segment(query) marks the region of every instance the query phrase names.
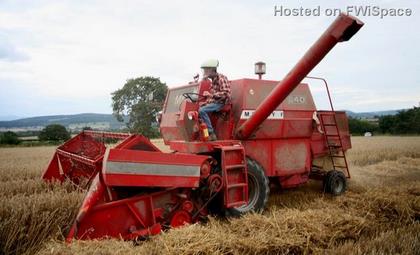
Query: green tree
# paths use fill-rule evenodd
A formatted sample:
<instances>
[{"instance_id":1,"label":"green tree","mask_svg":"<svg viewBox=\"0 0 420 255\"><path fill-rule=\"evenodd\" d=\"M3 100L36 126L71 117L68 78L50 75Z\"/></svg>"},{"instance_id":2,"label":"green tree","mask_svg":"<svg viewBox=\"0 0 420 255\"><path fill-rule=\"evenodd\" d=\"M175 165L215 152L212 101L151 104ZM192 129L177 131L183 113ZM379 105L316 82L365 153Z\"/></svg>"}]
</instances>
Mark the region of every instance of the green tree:
<instances>
[{"instance_id":1,"label":"green tree","mask_svg":"<svg viewBox=\"0 0 420 255\"><path fill-rule=\"evenodd\" d=\"M396 120L395 116L391 115L384 115L386 116L381 116L379 119L379 128L383 134L390 134L395 133L395 126Z\"/></svg>"},{"instance_id":2,"label":"green tree","mask_svg":"<svg viewBox=\"0 0 420 255\"><path fill-rule=\"evenodd\" d=\"M65 127L59 124L52 124L47 126L42 130L38 136L39 140L44 141L56 141L67 140L71 138L70 134L66 129Z\"/></svg>"},{"instance_id":3,"label":"green tree","mask_svg":"<svg viewBox=\"0 0 420 255\"><path fill-rule=\"evenodd\" d=\"M362 135L367 132L374 132L378 131L378 126L375 124L367 121L354 118L349 118L348 123L349 123L349 127L351 134L358 135Z\"/></svg>"},{"instance_id":4,"label":"green tree","mask_svg":"<svg viewBox=\"0 0 420 255\"><path fill-rule=\"evenodd\" d=\"M397 120L396 125L396 131L401 134L420 134L420 108L418 107L414 107L414 108L406 110L400 111L396 116Z\"/></svg>"},{"instance_id":5,"label":"green tree","mask_svg":"<svg viewBox=\"0 0 420 255\"><path fill-rule=\"evenodd\" d=\"M156 115L162 108L166 96L167 88L166 84L161 82L159 78L145 76L133 79L129 79L124 85L123 88L117 90L112 93L112 103L113 113L119 122L124 122L128 117L127 126L131 133L139 133L148 137L157 137L159 134L156 124Z\"/></svg>"},{"instance_id":6,"label":"green tree","mask_svg":"<svg viewBox=\"0 0 420 255\"><path fill-rule=\"evenodd\" d=\"M383 133L396 134L420 134L420 107L413 107L412 109L404 110L400 111L394 116L389 115L381 117L379 121L379 127Z\"/></svg>"},{"instance_id":7,"label":"green tree","mask_svg":"<svg viewBox=\"0 0 420 255\"><path fill-rule=\"evenodd\" d=\"M9 131L2 133L0 136L0 144L4 144L15 145L20 143L20 141L17 134L11 131Z\"/></svg>"}]
</instances>

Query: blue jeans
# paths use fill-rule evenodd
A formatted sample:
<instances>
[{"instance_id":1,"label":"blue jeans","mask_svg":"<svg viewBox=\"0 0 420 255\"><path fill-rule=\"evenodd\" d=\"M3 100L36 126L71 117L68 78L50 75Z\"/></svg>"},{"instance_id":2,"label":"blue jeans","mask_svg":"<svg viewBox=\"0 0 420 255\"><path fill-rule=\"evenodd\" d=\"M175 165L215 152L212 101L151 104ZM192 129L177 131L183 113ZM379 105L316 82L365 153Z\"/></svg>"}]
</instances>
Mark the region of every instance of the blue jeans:
<instances>
[{"instance_id":1,"label":"blue jeans","mask_svg":"<svg viewBox=\"0 0 420 255\"><path fill-rule=\"evenodd\" d=\"M208 127L209 133L213 133L214 131L212 126L211 121L208 115L208 113L214 112L218 112L219 110L223 108L224 104L216 103L212 103L201 106L199 109L199 115L200 117Z\"/></svg>"}]
</instances>

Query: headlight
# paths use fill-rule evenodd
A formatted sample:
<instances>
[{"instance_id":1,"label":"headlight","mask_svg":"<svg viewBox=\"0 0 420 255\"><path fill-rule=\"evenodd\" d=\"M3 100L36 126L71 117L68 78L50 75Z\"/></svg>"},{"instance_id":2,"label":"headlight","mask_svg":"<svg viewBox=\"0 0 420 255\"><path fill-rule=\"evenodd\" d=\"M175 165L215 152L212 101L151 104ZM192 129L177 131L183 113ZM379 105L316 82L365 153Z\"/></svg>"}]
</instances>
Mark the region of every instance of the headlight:
<instances>
[{"instance_id":1,"label":"headlight","mask_svg":"<svg viewBox=\"0 0 420 255\"><path fill-rule=\"evenodd\" d=\"M194 111L189 111L191 112L188 112L187 116L189 120L197 120L198 118L198 112Z\"/></svg>"}]
</instances>

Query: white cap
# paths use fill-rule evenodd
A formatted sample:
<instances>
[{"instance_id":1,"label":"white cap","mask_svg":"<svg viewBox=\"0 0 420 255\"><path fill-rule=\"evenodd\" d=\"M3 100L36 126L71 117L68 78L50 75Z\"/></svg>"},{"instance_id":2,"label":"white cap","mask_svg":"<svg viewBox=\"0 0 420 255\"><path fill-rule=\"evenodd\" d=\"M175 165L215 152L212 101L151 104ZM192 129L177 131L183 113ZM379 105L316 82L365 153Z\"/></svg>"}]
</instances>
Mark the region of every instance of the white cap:
<instances>
[{"instance_id":1,"label":"white cap","mask_svg":"<svg viewBox=\"0 0 420 255\"><path fill-rule=\"evenodd\" d=\"M219 64L219 61L216 59L209 59L202 63L201 68L217 68Z\"/></svg>"}]
</instances>

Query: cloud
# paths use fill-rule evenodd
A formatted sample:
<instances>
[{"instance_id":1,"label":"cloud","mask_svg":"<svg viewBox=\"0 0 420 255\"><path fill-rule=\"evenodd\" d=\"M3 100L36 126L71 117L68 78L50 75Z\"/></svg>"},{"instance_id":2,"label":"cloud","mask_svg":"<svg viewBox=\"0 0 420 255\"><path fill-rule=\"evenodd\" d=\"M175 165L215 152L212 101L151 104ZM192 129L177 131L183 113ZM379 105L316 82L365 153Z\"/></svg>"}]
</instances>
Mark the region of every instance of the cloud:
<instances>
[{"instance_id":1,"label":"cloud","mask_svg":"<svg viewBox=\"0 0 420 255\"><path fill-rule=\"evenodd\" d=\"M253 77L253 63L260 60L267 62L266 79L280 80L318 37L334 17L273 17L274 4L290 4L285 2L255 1L220 2L208 1L161 2L157 1L63 1L41 0L26 5L26 1L1 1L0 6L0 82L2 110L15 115L59 114L79 111L94 112L110 112L110 93L123 85L126 79L143 75L158 76L171 87L186 84L199 69L200 62L208 58L217 58L221 61L220 70L231 79ZM392 103L392 107L402 108L411 106L414 96L413 87L418 86L420 81L418 77L420 50L414 45L420 38L415 26L406 26L419 21L419 14L411 17L381 19L375 18L362 18L367 24L350 42L338 45L310 75L327 77L338 109L359 109L365 111L388 108L389 103L376 103L377 94L384 98L398 96L401 100ZM417 3L403 1L386 3L398 7L412 7L415 12L420 10ZM13 105L12 100L30 102L37 107ZM329 6L331 1L316 1L309 6L318 5ZM369 103L358 104L359 100ZM364 4L359 1L352 1L357 4Z\"/></svg>"},{"instance_id":2,"label":"cloud","mask_svg":"<svg viewBox=\"0 0 420 255\"><path fill-rule=\"evenodd\" d=\"M16 48L5 36L0 33L0 61L9 61L13 62L20 61L25 61L29 59L29 56L22 51Z\"/></svg>"}]
</instances>

